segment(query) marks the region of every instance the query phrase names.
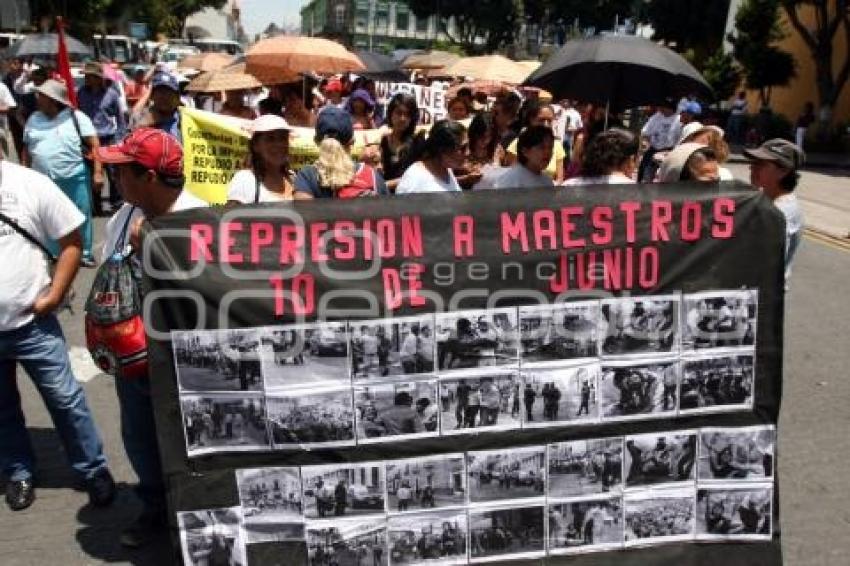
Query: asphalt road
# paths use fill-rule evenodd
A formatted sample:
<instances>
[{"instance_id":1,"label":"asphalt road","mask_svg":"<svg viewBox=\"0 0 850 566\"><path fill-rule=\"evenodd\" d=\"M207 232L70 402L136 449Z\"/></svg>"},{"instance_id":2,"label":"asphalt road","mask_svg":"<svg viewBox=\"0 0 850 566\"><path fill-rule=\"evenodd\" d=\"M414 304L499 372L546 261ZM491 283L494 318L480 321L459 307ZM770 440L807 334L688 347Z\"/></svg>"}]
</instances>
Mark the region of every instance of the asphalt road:
<instances>
[{"instance_id":1,"label":"asphalt road","mask_svg":"<svg viewBox=\"0 0 850 566\"><path fill-rule=\"evenodd\" d=\"M844 294L850 277L850 250L806 238L798 255L787 305L784 402L780 425L780 469L783 542L788 566L832 566L845 563L850 555L850 491L847 486L850 445L850 382L845 373L850 358L847 337L850 332L850 303ZM78 376L85 382L88 398L100 428L114 475L122 486L117 503L107 510L88 509L86 494L70 489L74 483L45 409L27 377L18 376L28 426L39 455L38 499L31 509L15 514L0 504L0 555L5 566L57 564L75 566L106 563L157 566L169 563L171 555L167 539L138 552L127 552L118 543L118 533L139 509L127 485L135 480L122 448L113 380L99 373L86 358L81 311L83 296L78 296L76 315L62 314ZM76 289L85 290L91 282L93 270L82 271ZM97 233L102 233L102 223L99 219ZM846 178L841 181L850 190Z\"/></svg>"}]
</instances>

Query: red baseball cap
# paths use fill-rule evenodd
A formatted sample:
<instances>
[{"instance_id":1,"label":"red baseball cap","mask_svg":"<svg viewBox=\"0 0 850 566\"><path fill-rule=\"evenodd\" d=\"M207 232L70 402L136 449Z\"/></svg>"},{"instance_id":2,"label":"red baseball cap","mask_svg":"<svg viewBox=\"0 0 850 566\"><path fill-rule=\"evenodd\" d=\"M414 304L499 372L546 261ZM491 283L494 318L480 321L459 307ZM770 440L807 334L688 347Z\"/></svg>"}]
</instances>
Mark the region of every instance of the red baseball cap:
<instances>
[{"instance_id":1,"label":"red baseball cap","mask_svg":"<svg viewBox=\"0 0 850 566\"><path fill-rule=\"evenodd\" d=\"M342 92L343 88L340 80L335 78L331 78L327 83L325 87L325 92Z\"/></svg>"},{"instance_id":2,"label":"red baseball cap","mask_svg":"<svg viewBox=\"0 0 850 566\"><path fill-rule=\"evenodd\" d=\"M183 153L181 145L177 139L164 131L154 128L144 127L135 130L120 143L98 149L97 156L103 163L114 164L138 163L161 174L171 177L183 176Z\"/></svg>"}]
</instances>

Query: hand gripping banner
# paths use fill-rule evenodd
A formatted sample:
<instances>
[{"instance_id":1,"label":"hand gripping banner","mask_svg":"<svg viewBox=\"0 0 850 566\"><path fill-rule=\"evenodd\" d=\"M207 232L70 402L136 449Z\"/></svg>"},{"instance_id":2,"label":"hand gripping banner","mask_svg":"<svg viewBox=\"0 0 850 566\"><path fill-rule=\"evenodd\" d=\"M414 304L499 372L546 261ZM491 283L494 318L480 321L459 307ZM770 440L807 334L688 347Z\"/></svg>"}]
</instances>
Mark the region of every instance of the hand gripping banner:
<instances>
[{"instance_id":1,"label":"hand gripping banner","mask_svg":"<svg viewBox=\"0 0 850 566\"><path fill-rule=\"evenodd\" d=\"M782 379L784 225L782 216L762 194L740 183L542 189L200 209L165 216L148 224L143 255L153 397L172 517L183 563L359 565L502 563L601 565L781 565L776 446Z\"/></svg>"}]
</instances>

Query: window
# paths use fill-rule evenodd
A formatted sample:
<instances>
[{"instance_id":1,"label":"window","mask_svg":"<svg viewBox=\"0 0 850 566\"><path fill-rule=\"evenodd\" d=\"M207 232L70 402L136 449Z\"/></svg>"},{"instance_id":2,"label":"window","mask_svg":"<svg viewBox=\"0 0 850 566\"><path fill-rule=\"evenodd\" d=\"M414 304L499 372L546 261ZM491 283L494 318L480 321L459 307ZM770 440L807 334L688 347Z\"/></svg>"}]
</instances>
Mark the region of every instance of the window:
<instances>
[{"instance_id":1,"label":"window","mask_svg":"<svg viewBox=\"0 0 850 566\"><path fill-rule=\"evenodd\" d=\"M395 26L396 30L400 32L404 32L408 31L410 23L410 15L406 7L398 6L396 11Z\"/></svg>"},{"instance_id":2,"label":"window","mask_svg":"<svg viewBox=\"0 0 850 566\"><path fill-rule=\"evenodd\" d=\"M417 16L416 19L416 33L427 33L429 28L429 18L425 18Z\"/></svg>"},{"instance_id":3,"label":"window","mask_svg":"<svg viewBox=\"0 0 850 566\"><path fill-rule=\"evenodd\" d=\"M341 29L345 27L345 16L346 8L344 4L339 4L335 6L335 26L337 29Z\"/></svg>"},{"instance_id":4,"label":"window","mask_svg":"<svg viewBox=\"0 0 850 566\"><path fill-rule=\"evenodd\" d=\"M363 9L358 7L356 14L356 21L355 25L357 31L366 32L368 29L369 17L369 13L368 9Z\"/></svg>"}]
</instances>

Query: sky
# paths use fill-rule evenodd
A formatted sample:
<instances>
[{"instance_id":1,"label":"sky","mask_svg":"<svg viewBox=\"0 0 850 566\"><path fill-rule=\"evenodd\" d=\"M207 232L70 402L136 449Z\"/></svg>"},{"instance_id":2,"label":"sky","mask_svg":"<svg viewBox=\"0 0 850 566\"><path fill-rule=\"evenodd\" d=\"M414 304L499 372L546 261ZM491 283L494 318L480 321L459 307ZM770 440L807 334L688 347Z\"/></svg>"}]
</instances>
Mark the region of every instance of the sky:
<instances>
[{"instance_id":1,"label":"sky","mask_svg":"<svg viewBox=\"0 0 850 566\"><path fill-rule=\"evenodd\" d=\"M304 0L241 0L242 22L244 28L249 37L261 32L272 22L280 26L293 26L300 27L300 9L307 2Z\"/></svg>"}]
</instances>

